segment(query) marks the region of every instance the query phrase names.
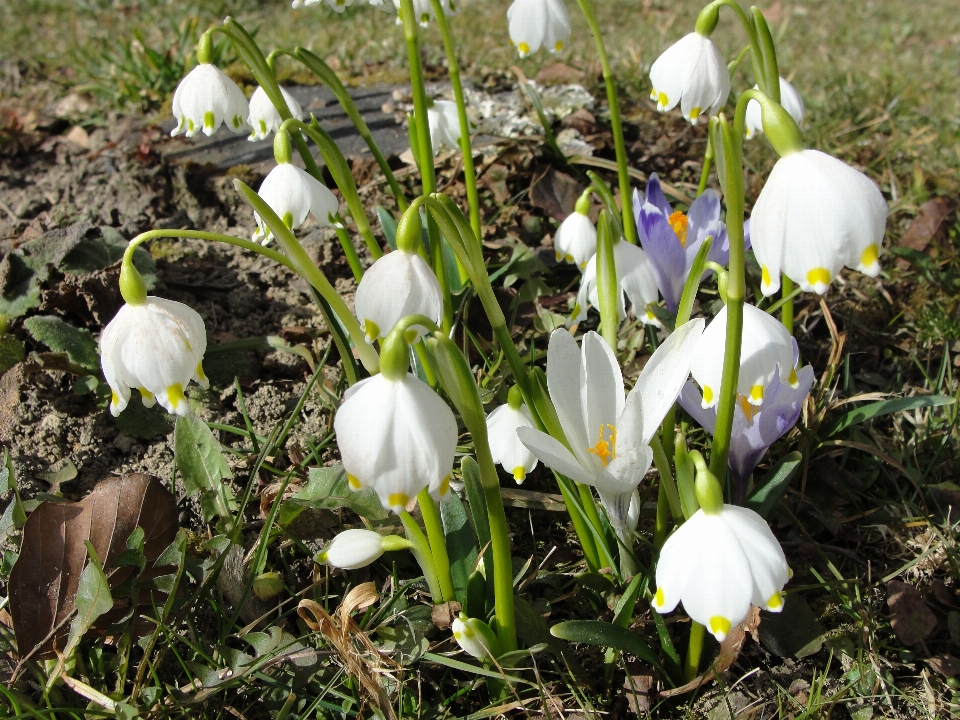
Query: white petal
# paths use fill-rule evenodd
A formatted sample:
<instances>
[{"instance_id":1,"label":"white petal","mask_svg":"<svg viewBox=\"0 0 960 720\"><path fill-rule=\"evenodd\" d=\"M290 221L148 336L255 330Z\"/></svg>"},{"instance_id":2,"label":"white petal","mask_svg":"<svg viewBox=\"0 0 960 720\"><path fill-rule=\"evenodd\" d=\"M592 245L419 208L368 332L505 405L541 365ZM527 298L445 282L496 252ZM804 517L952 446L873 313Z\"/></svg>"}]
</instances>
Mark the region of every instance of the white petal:
<instances>
[{"instance_id":1,"label":"white petal","mask_svg":"<svg viewBox=\"0 0 960 720\"><path fill-rule=\"evenodd\" d=\"M516 430L521 427L533 427L533 420L525 404L515 411L507 404L494 409L487 417L486 421L490 450L494 462L501 465L504 471L513 475L518 482L522 482L526 474L532 471L537 463L537 459L520 440Z\"/></svg>"},{"instance_id":2,"label":"white petal","mask_svg":"<svg viewBox=\"0 0 960 720\"><path fill-rule=\"evenodd\" d=\"M546 34L547 12L547 3L543 0L514 0L513 4L508 8L507 15L511 42L517 47L521 58L537 51L540 47Z\"/></svg>"},{"instance_id":3,"label":"white petal","mask_svg":"<svg viewBox=\"0 0 960 720\"><path fill-rule=\"evenodd\" d=\"M249 140L262 140L270 134L278 130L282 122L282 118L262 87L258 86L251 97L249 105L249 115L247 122L252 130ZM287 90L281 86L280 90L283 97L293 118L302 120L303 112L300 105Z\"/></svg>"},{"instance_id":4,"label":"white petal","mask_svg":"<svg viewBox=\"0 0 960 720\"><path fill-rule=\"evenodd\" d=\"M589 217L578 212L572 212L560 225L555 235L554 245L558 260L562 259L575 264L582 269L596 253L597 247L597 231Z\"/></svg>"},{"instance_id":5,"label":"white petal","mask_svg":"<svg viewBox=\"0 0 960 720\"><path fill-rule=\"evenodd\" d=\"M593 484L595 476L584 469L573 455L562 443L548 435L533 428L522 427L517 429L517 434L522 443L547 466L559 473L577 482L588 484Z\"/></svg>"},{"instance_id":6,"label":"white petal","mask_svg":"<svg viewBox=\"0 0 960 720\"><path fill-rule=\"evenodd\" d=\"M365 272L355 295L355 310L358 318L367 331L367 341L372 342L387 335L401 318L413 314L423 314L439 324L442 313L442 292L438 281L432 270L418 254L395 251L382 256ZM417 327L421 333L426 329Z\"/></svg>"},{"instance_id":7,"label":"white petal","mask_svg":"<svg viewBox=\"0 0 960 720\"><path fill-rule=\"evenodd\" d=\"M775 611L781 610L782 606L779 594L789 578L789 569L782 548L765 521L756 513L750 509L729 505L724 508L721 517L735 534L749 562L752 579L752 603L761 607Z\"/></svg>"},{"instance_id":8,"label":"white petal","mask_svg":"<svg viewBox=\"0 0 960 720\"><path fill-rule=\"evenodd\" d=\"M549 395L553 403L567 441L579 457L589 447L584 420L580 390L582 381L581 356L580 349L572 335L564 329L557 329L551 334L548 346L546 375Z\"/></svg>"},{"instance_id":9,"label":"white petal","mask_svg":"<svg viewBox=\"0 0 960 720\"><path fill-rule=\"evenodd\" d=\"M366 567L378 559L384 552L382 538L380 534L370 530L362 529L349 529L338 534L327 548L319 555L318 559L334 567L350 570Z\"/></svg>"},{"instance_id":10,"label":"white petal","mask_svg":"<svg viewBox=\"0 0 960 720\"><path fill-rule=\"evenodd\" d=\"M546 20L543 44L546 49L555 53L562 51L568 42L571 34L571 25L570 18L563 0L546 0Z\"/></svg>"},{"instance_id":11,"label":"white petal","mask_svg":"<svg viewBox=\"0 0 960 720\"><path fill-rule=\"evenodd\" d=\"M615 428L623 410L625 399L622 375L619 364L613 351L604 339L596 333L591 331L585 334L582 341L582 381L580 389L584 423L587 433L587 444L592 447L594 438L606 437L609 429Z\"/></svg>"}]
</instances>

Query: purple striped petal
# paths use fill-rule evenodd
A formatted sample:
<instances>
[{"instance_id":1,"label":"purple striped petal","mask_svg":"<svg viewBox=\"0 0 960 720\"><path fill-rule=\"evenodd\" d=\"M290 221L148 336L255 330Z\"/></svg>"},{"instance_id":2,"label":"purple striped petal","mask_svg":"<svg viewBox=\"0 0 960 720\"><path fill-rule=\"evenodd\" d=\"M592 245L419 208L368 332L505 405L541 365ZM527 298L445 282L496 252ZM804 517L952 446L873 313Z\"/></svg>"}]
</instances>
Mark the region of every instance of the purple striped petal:
<instances>
[{"instance_id":1,"label":"purple striped petal","mask_svg":"<svg viewBox=\"0 0 960 720\"><path fill-rule=\"evenodd\" d=\"M650 175L646 188L645 199L646 203L651 204L658 208L663 215L667 218L672 214L673 210L662 191L658 175L654 173Z\"/></svg>"},{"instance_id":2,"label":"purple striped petal","mask_svg":"<svg viewBox=\"0 0 960 720\"><path fill-rule=\"evenodd\" d=\"M672 313L677 311L687 273L687 259L685 250L667 219L656 206L646 203L641 209L639 214L640 240L650 262L658 285L667 307Z\"/></svg>"}]
</instances>

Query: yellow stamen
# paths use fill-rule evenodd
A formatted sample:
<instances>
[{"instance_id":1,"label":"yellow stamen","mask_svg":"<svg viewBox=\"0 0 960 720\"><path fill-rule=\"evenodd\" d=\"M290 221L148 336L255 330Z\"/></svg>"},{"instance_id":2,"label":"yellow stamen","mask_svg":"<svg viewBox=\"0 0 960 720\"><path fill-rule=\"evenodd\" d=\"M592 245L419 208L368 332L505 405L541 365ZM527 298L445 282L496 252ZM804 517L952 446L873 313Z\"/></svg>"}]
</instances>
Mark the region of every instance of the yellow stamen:
<instances>
[{"instance_id":1,"label":"yellow stamen","mask_svg":"<svg viewBox=\"0 0 960 720\"><path fill-rule=\"evenodd\" d=\"M513 471L513 475L515 480L518 484L522 483L525 479L526 471L523 466L517 466Z\"/></svg>"},{"instance_id":2,"label":"yellow stamen","mask_svg":"<svg viewBox=\"0 0 960 720\"><path fill-rule=\"evenodd\" d=\"M765 286L769 286L771 283L771 275L769 270L766 265L761 265L762 277L762 284Z\"/></svg>"},{"instance_id":3,"label":"yellow stamen","mask_svg":"<svg viewBox=\"0 0 960 720\"><path fill-rule=\"evenodd\" d=\"M712 404L714 396L714 392L710 386L703 386L703 402L708 406Z\"/></svg>"},{"instance_id":4,"label":"yellow stamen","mask_svg":"<svg viewBox=\"0 0 960 720\"><path fill-rule=\"evenodd\" d=\"M521 55L526 55L530 52L530 48L528 44L524 42L520 42L518 46L519 51Z\"/></svg>"},{"instance_id":5,"label":"yellow stamen","mask_svg":"<svg viewBox=\"0 0 960 720\"><path fill-rule=\"evenodd\" d=\"M615 455L615 450L616 434L616 430L614 426L610 424L600 426L599 434L597 443L593 447L588 448L588 452L597 455L605 467ZM604 440L605 427L609 429L610 437L609 441Z\"/></svg>"},{"instance_id":6,"label":"yellow stamen","mask_svg":"<svg viewBox=\"0 0 960 720\"><path fill-rule=\"evenodd\" d=\"M731 627L730 621L721 616L712 616L709 621L709 625L711 632L715 635L721 635L724 637L728 634Z\"/></svg>"},{"instance_id":7,"label":"yellow stamen","mask_svg":"<svg viewBox=\"0 0 960 720\"><path fill-rule=\"evenodd\" d=\"M558 41L555 45L554 51L556 52L560 52L563 48L563 43L562 41Z\"/></svg>"},{"instance_id":8,"label":"yellow stamen","mask_svg":"<svg viewBox=\"0 0 960 720\"><path fill-rule=\"evenodd\" d=\"M447 475L441 482L438 489L438 493L440 497L445 497L449 491L450 487L450 475Z\"/></svg>"},{"instance_id":9,"label":"yellow stamen","mask_svg":"<svg viewBox=\"0 0 960 720\"><path fill-rule=\"evenodd\" d=\"M746 397L738 394L738 400L747 422L751 422L755 414L759 412L759 408L749 402Z\"/></svg>"},{"instance_id":10,"label":"yellow stamen","mask_svg":"<svg viewBox=\"0 0 960 720\"><path fill-rule=\"evenodd\" d=\"M829 285L831 279L829 271L824 268L814 268L807 273L807 280L810 285L815 287L819 284L825 285Z\"/></svg>"},{"instance_id":11,"label":"yellow stamen","mask_svg":"<svg viewBox=\"0 0 960 720\"><path fill-rule=\"evenodd\" d=\"M182 403L187 402L182 387L178 382L167 387L166 392L168 400L173 408L177 408Z\"/></svg>"},{"instance_id":12,"label":"yellow stamen","mask_svg":"<svg viewBox=\"0 0 960 720\"><path fill-rule=\"evenodd\" d=\"M659 607L663 606L665 603L665 598L662 587L658 587L654 597L654 606Z\"/></svg>"},{"instance_id":13,"label":"yellow stamen","mask_svg":"<svg viewBox=\"0 0 960 720\"><path fill-rule=\"evenodd\" d=\"M357 490L361 489L362 485L361 481L356 477L350 474L347 475L349 485L353 490Z\"/></svg>"},{"instance_id":14,"label":"yellow stamen","mask_svg":"<svg viewBox=\"0 0 960 720\"><path fill-rule=\"evenodd\" d=\"M404 493L393 493L388 498L388 504L392 507L405 507L409 501L409 497Z\"/></svg>"},{"instance_id":15,"label":"yellow stamen","mask_svg":"<svg viewBox=\"0 0 960 720\"><path fill-rule=\"evenodd\" d=\"M863 252L861 256L861 264L866 268L868 268L876 263L878 259L879 250L877 244L870 244Z\"/></svg>"},{"instance_id":16,"label":"yellow stamen","mask_svg":"<svg viewBox=\"0 0 960 720\"><path fill-rule=\"evenodd\" d=\"M769 599L767 602L767 610L776 610L782 608L783 604L782 596L779 592L775 592Z\"/></svg>"},{"instance_id":17,"label":"yellow stamen","mask_svg":"<svg viewBox=\"0 0 960 720\"><path fill-rule=\"evenodd\" d=\"M762 385L757 384L752 386L750 391L749 402L755 405L758 405L762 403L764 395L764 389Z\"/></svg>"},{"instance_id":18,"label":"yellow stamen","mask_svg":"<svg viewBox=\"0 0 960 720\"><path fill-rule=\"evenodd\" d=\"M676 234L680 242L681 246L685 247L687 238L688 222L688 218L683 212L677 211L669 215L668 222Z\"/></svg>"}]
</instances>

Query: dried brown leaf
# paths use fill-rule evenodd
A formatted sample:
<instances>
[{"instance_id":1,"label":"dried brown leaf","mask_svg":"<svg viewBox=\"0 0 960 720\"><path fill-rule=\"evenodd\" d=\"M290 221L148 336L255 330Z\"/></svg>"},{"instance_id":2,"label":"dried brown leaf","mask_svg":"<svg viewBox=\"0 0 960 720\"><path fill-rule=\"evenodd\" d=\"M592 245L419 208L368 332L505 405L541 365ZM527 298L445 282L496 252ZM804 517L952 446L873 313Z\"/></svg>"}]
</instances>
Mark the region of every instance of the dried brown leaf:
<instances>
[{"instance_id":1,"label":"dried brown leaf","mask_svg":"<svg viewBox=\"0 0 960 720\"><path fill-rule=\"evenodd\" d=\"M894 633L901 642L909 646L916 645L932 633L937 624L936 617L926 604L920 592L912 585L895 580L891 580L887 585L888 596L887 603L891 612L891 623Z\"/></svg>"},{"instance_id":2,"label":"dried brown leaf","mask_svg":"<svg viewBox=\"0 0 960 720\"><path fill-rule=\"evenodd\" d=\"M561 221L574 211L576 202L582 191L582 187L578 181L569 175L558 171L550 167L547 172L532 181L530 192L530 199L532 204L557 220Z\"/></svg>"},{"instance_id":3,"label":"dried brown leaf","mask_svg":"<svg viewBox=\"0 0 960 720\"><path fill-rule=\"evenodd\" d=\"M933 670L947 678L952 678L960 673L960 660L953 656L948 654L940 654L928 659L927 662Z\"/></svg>"},{"instance_id":4,"label":"dried brown leaf","mask_svg":"<svg viewBox=\"0 0 960 720\"><path fill-rule=\"evenodd\" d=\"M921 252L925 250L931 241L935 237L952 210L950 201L942 197L936 197L926 202L921 206L918 214L911 222L907 230L900 239L899 246ZM904 268L909 266L909 261L901 257L897 262L898 267Z\"/></svg>"}]
</instances>

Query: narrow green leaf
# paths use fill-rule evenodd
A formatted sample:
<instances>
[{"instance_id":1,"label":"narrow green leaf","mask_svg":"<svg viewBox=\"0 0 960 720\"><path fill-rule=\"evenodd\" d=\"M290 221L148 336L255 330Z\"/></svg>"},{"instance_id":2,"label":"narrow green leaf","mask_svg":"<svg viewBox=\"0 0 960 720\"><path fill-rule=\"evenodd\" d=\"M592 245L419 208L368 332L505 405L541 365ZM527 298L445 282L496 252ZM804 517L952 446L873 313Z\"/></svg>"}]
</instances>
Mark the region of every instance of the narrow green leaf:
<instances>
[{"instance_id":1,"label":"narrow green leaf","mask_svg":"<svg viewBox=\"0 0 960 720\"><path fill-rule=\"evenodd\" d=\"M25 320L24 325L34 339L48 347L55 352L65 352L72 363L88 370L99 371L100 364L97 344L89 330L76 328L55 316L35 316Z\"/></svg>"},{"instance_id":2,"label":"narrow green leaf","mask_svg":"<svg viewBox=\"0 0 960 720\"><path fill-rule=\"evenodd\" d=\"M459 497L454 493L450 493L450 497L440 504L441 516L450 564L451 575L457 600L463 605L466 601L466 597L470 574L476 561L478 553L472 530L469 524L466 511Z\"/></svg>"},{"instance_id":3,"label":"narrow green leaf","mask_svg":"<svg viewBox=\"0 0 960 720\"><path fill-rule=\"evenodd\" d=\"M632 579L617 603L614 612L613 624L626 628L632 619L632 613L640 593L644 577L643 575L637 574Z\"/></svg>"},{"instance_id":4,"label":"narrow green leaf","mask_svg":"<svg viewBox=\"0 0 960 720\"><path fill-rule=\"evenodd\" d=\"M485 500L480 475L479 467L475 459L471 456L464 456L461 462L461 472L464 483L470 514L480 548L486 548L491 540Z\"/></svg>"},{"instance_id":5,"label":"narrow green leaf","mask_svg":"<svg viewBox=\"0 0 960 720\"><path fill-rule=\"evenodd\" d=\"M794 451L785 456L765 477L761 485L746 502L746 507L750 508L766 519L771 515L789 486L793 478L802 466L802 456L800 452Z\"/></svg>"},{"instance_id":6,"label":"narrow green leaf","mask_svg":"<svg viewBox=\"0 0 960 720\"><path fill-rule=\"evenodd\" d=\"M372 521L384 520L388 515L375 491L370 487L357 492L350 488L346 473L341 465L337 464L329 467L315 468L310 469L307 484L292 497L284 501L279 510L279 525L284 526L290 523L305 508L334 510L345 507Z\"/></svg>"},{"instance_id":7,"label":"narrow green leaf","mask_svg":"<svg viewBox=\"0 0 960 720\"><path fill-rule=\"evenodd\" d=\"M954 403L954 398L947 396L935 395L933 396L919 396L881 401L847 411L843 415L823 429L821 437L828 438L853 425L861 423L874 418L893 413L921 408L936 407Z\"/></svg>"},{"instance_id":8,"label":"narrow green leaf","mask_svg":"<svg viewBox=\"0 0 960 720\"><path fill-rule=\"evenodd\" d=\"M224 478L232 478L232 473L221 451L221 445L204 422L194 415L177 417L174 434L175 464L181 476L186 492L190 496L202 491L216 491Z\"/></svg>"},{"instance_id":9,"label":"narrow green leaf","mask_svg":"<svg viewBox=\"0 0 960 720\"><path fill-rule=\"evenodd\" d=\"M560 623L551 627L550 631L553 636L567 641L604 647L612 647L622 651L630 653L648 662L663 673L662 665L656 655L646 642L629 630L606 622L590 620L572 620Z\"/></svg>"},{"instance_id":10,"label":"narrow green leaf","mask_svg":"<svg viewBox=\"0 0 960 720\"><path fill-rule=\"evenodd\" d=\"M533 686L533 683L521 678L502 674L497 672L439 655L427 652L422 656L424 660L456 670L486 677L502 680L506 680L511 683L518 683Z\"/></svg>"}]
</instances>

